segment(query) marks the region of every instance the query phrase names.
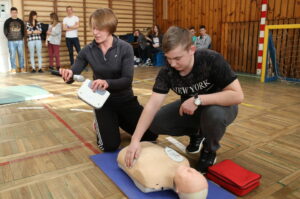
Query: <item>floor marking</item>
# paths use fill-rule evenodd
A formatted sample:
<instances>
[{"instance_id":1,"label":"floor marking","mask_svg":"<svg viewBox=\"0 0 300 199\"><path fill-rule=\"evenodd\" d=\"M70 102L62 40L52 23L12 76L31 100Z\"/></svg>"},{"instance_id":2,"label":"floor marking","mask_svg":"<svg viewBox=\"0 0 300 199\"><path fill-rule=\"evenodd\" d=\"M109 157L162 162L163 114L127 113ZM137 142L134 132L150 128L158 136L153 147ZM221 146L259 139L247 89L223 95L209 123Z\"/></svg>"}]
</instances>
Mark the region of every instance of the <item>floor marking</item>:
<instances>
[{"instance_id":1,"label":"floor marking","mask_svg":"<svg viewBox=\"0 0 300 199\"><path fill-rule=\"evenodd\" d=\"M56 113L47 105L44 105L45 108L59 121L67 128L68 128L71 133L75 136L88 148L93 152L96 154L100 153L100 151L93 146L93 145L89 143L78 133L65 121Z\"/></svg>"},{"instance_id":2,"label":"floor marking","mask_svg":"<svg viewBox=\"0 0 300 199\"><path fill-rule=\"evenodd\" d=\"M34 109L35 110L40 109L44 109L44 107L18 107L17 109L25 110L29 110Z\"/></svg>"},{"instance_id":3,"label":"floor marking","mask_svg":"<svg viewBox=\"0 0 300 199\"><path fill-rule=\"evenodd\" d=\"M1 161L0 166L10 165L8 164L19 162L26 160L32 159L36 157L42 157L48 155L55 154L66 151L70 151L76 149L84 147L82 146L84 145L80 145L78 146L71 147L67 148L64 148L59 150L47 152L35 155L24 157L17 159L12 160L4 162L2 162Z\"/></svg>"},{"instance_id":4,"label":"floor marking","mask_svg":"<svg viewBox=\"0 0 300 199\"><path fill-rule=\"evenodd\" d=\"M245 103L240 103L243 105L251 108L262 109L266 109L263 107L251 104Z\"/></svg>"},{"instance_id":5,"label":"floor marking","mask_svg":"<svg viewBox=\"0 0 300 199\"><path fill-rule=\"evenodd\" d=\"M72 111L85 112L89 112L93 113L93 110L83 109L77 109L73 108L75 109L69 109Z\"/></svg>"}]
</instances>

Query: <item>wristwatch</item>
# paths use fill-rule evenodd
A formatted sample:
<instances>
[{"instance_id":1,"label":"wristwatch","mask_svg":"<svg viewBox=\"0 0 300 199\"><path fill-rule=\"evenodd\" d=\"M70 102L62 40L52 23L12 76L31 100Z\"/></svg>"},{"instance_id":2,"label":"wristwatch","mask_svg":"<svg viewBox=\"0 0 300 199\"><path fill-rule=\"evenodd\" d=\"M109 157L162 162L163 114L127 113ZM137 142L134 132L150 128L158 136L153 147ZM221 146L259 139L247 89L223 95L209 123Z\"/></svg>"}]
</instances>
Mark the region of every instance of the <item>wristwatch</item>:
<instances>
[{"instance_id":1,"label":"wristwatch","mask_svg":"<svg viewBox=\"0 0 300 199\"><path fill-rule=\"evenodd\" d=\"M201 99L199 97L197 93L194 97L194 104L197 106L201 105L202 103Z\"/></svg>"}]
</instances>

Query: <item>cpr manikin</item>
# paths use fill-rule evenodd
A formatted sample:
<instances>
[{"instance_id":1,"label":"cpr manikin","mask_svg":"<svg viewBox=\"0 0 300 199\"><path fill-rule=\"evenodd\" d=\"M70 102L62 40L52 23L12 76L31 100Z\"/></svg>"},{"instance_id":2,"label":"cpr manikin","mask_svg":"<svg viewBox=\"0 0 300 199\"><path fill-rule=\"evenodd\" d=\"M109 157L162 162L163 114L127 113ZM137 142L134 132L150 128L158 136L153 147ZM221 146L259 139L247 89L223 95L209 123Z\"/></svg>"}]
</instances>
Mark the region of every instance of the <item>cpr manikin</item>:
<instances>
[{"instance_id":1,"label":"cpr manikin","mask_svg":"<svg viewBox=\"0 0 300 199\"><path fill-rule=\"evenodd\" d=\"M178 193L180 199L205 199L207 195L208 185L206 179L197 171L189 166L189 163L187 159L169 147L164 148L158 145L148 142L141 142L141 147L142 149L138 159L137 158L131 168L125 167L125 156L127 148L126 147L120 151L117 159L119 167L127 173L131 178L139 189L144 192L151 192L163 190L172 189Z\"/></svg>"}]
</instances>

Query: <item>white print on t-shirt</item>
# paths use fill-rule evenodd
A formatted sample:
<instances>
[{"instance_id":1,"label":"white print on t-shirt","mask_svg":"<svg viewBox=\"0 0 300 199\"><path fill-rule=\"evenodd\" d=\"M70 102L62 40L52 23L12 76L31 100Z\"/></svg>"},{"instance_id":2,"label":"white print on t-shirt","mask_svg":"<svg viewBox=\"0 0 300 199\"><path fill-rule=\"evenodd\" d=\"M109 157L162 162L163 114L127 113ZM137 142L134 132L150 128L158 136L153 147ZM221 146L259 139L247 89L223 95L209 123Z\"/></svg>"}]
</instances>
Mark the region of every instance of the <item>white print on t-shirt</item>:
<instances>
[{"instance_id":1,"label":"white print on t-shirt","mask_svg":"<svg viewBox=\"0 0 300 199\"><path fill-rule=\"evenodd\" d=\"M74 26L77 23L75 22L79 22L79 18L77 16L74 16L70 17L65 17L63 20L63 24L67 26L68 27ZM66 31L66 37L69 38L74 38L78 37L78 30L76 29L74 30Z\"/></svg>"},{"instance_id":2,"label":"white print on t-shirt","mask_svg":"<svg viewBox=\"0 0 300 199\"><path fill-rule=\"evenodd\" d=\"M153 43L155 44L159 44L159 38L157 37L153 37Z\"/></svg>"},{"instance_id":3,"label":"white print on t-shirt","mask_svg":"<svg viewBox=\"0 0 300 199\"><path fill-rule=\"evenodd\" d=\"M198 92L196 91L202 90L208 87L211 83L209 83L207 79L201 82L199 82L189 87L174 87L173 89L177 94L181 95L185 95L189 93L189 89L192 93Z\"/></svg>"}]
</instances>

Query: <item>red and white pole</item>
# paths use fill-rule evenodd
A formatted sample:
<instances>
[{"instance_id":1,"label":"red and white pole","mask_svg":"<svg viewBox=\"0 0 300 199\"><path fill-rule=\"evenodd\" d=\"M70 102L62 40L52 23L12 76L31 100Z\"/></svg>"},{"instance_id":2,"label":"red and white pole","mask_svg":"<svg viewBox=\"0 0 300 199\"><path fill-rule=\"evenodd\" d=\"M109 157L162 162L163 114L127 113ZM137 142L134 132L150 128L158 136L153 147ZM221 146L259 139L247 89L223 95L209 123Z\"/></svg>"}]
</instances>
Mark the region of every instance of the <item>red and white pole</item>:
<instances>
[{"instance_id":1,"label":"red and white pole","mask_svg":"<svg viewBox=\"0 0 300 199\"><path fill-rule=\"evenodd\" d=\"M263 52L264 46L264 39L265 29L267 13L267 4L268 0L262 0L261 16L260 21L260 26L259 39L258 52L257 69L256 74L259 75L261 74Z\"/></svg>"}]
</instances>

